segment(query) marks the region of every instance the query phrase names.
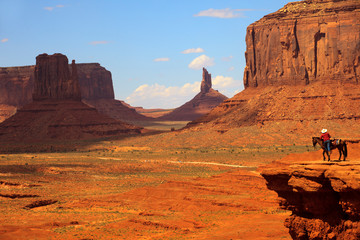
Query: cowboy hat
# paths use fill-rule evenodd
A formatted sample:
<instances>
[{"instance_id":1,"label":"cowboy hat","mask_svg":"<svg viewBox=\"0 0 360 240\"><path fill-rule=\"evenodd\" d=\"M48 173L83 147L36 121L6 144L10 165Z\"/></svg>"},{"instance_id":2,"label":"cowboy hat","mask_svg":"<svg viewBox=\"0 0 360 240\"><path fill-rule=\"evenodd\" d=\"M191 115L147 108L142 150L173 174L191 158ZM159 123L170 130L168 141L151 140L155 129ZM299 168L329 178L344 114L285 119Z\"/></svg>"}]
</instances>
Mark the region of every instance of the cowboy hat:
<instances>
[{"instance_id":1,"label":"cowboy hat","mask_svg":"<svg viewBox=\"0 0 360 240\"><path fill-rule=\"evenodd\" d=\"M322 129L321 131L322 133L326 133L327 131L327 129Z\"/></svg>"}]
</instances>

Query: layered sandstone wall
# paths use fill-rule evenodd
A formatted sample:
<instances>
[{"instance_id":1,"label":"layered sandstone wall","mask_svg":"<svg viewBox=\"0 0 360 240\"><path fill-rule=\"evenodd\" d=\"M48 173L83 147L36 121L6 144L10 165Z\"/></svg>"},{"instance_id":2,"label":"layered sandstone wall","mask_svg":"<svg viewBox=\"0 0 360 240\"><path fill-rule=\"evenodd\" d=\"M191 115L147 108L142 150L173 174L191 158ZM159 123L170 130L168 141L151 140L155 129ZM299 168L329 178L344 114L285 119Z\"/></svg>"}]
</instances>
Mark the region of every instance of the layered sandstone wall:
<instances>
[{"instance_id":1,"label":"layered sandstone wall","mask_svg":"<svg viewBox=\"0 0 360 240\"><path fill-rule=\"evenodd\" d=\"M81 96L77 72L75 62L73 59L71 66L72 71L70 74L68 60L66 56L58 53L53 55L43 54L36 56L36 63L34 75L35 75L34 89L33 96L33 100L53 99L60 100L62 99L81 100Z\"/></svg>"},{"instance_id":2,"label":"layered sandstone wall","mask_svg":"<svg viewBox=\"0 0 360 240\"><path fill-rule=\"evenodd\" d=\"M276 192L280 198L280 206L285 209L292 211L292 215L285 220L285 226L289 228L289 232L293 239L360 239L360 165L357 160L356 162L346 162L330 163L314 162L286 164L271 166L264 169L261 174L266 179L268 188Z\"/></svg>"},{"instance_id":3,"label":"layered sandstone wall","mask_svg":"<svg viewBox=\"0 0 360 240\"><path fill-rule=\"evenodd\" d=\"M111 72L107 70L98 63L88 63L84 64L77 64L78 75L82 98L87 100L108 99L114 99L114 94L112 78Z\"/></svg>"},{"instance_id":4,"label":"layered sandstone wall","mask_svg":"<svg viewBox=\"0 0 360 240\"><path fill-rule=\"evenodd\" d=\"M21 67L6 67L0 68L0 104L7 105L16 106L22 106L31 101L32 97L34 80L34 72L35 66L25 66Z\"/></svg>"},{"instance_id":5,"label":"layered sandstone wall","mask_svg":"<svg viewBox=\"0 0 360 240\"><path fill-rule=\"evenodd\" d=\"M276 12L268 15L248 26L246 38L246 66L244 72L244 88L274 85L305 85L316 81L331 82L342 82L359 83L360 79L360 2L356 0L307 0L287 4Z\"/></svg>"},{"instance_id":6,"label":"layered sandstone wall","mask_svg":"<svg viewBox=\"0 0 360 240\"><path fill-rule=\"evenodd\" d=\"M33 101L18 109L15 114L0 124L0 142L19 142L23 141L27 142L46 141L50 139L63 139L67 140L72 139L80 139L101 137L122 134L136 134L140 133L142 128L119 121L105 115L101 114L94 108L87 105L81 101L81 95L79 86L78 71L74 60L72 61L70 73L67 56L60 54L49 55L42 54L36 57L36 64L34 74L34 84Z\"/></svg>"},{"instance_id":7,"label":"layered sandstone wall","mask_svg":"<svg viewBox=\"0 0 360 240\"><path fill-rule=\"evenodd\" d=\"M9 105L19 107L31 102L34 89L34 74L35 66L24 66L20 67L4 67L0 68L0 104ZM85 64L76 64L77 72L82 99L92 100L103 99L114 99L114 93L111 72L107 70L98 63L87 63ZM72 74L71 65L69 71L69 76ZM38 91L43 91L39 89Z\"/></svg>"}]
</instances>

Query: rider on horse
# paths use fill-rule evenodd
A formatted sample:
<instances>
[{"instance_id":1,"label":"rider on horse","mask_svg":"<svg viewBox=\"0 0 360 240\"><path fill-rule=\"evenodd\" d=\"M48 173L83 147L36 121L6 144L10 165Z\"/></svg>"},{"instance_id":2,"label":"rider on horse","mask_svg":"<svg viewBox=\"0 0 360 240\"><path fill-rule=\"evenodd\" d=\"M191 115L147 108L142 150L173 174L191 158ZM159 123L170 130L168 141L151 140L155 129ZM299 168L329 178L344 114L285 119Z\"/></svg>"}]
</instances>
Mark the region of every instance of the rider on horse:
<instances>
[{"instance_id":1,"label":"rider on horse","mask_svg":"<svg viewBox=\"0 0 360 240\"><path fill-rule=\"evenodd\" d=\"M329 132L328 134L327 129L322 129L321 132L322 133L320 137L321 140L323 140L325 148L326 151L330 152L331 150L331 142L330 137L331 139Z\"/></svg>"}]
</instances>

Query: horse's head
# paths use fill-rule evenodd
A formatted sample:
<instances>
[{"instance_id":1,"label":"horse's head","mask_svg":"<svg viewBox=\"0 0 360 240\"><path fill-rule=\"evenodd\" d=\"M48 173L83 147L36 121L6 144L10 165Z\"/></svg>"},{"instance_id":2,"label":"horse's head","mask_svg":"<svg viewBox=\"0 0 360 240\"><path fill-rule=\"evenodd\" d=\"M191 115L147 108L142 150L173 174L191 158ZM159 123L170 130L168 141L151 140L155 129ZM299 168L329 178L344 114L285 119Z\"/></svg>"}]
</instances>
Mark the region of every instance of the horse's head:
<instances>
[{"instance_id":1,"label":"horse's head","mask_svg":"<svg viewBox=\"0 0 360 240\"><path fill-rule=\"evenodd\" d=\"M316 144L318 143L317 139L319 138L315 137L312 137L313 146L315 149Z\"/></svg>"}]
</instances>

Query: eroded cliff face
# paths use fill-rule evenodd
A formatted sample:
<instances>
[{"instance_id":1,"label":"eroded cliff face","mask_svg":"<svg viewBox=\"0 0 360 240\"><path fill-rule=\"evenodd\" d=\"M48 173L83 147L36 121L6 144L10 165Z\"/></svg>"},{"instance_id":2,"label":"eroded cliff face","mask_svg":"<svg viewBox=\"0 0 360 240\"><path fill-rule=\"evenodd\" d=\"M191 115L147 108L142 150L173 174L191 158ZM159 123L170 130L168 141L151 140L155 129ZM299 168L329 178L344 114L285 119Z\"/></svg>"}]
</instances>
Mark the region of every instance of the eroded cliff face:
<instances>
[{"instance_id":1,"label":"eroded cliff face","mask_svg":"<svg viewBox=\"0 0 360 240\"><path fill-rule=\"evenodd\" d=\"M280 205L283 209L292 210L292 215L285 222L285 226L289 228L289 232L293 239L341 239L345 240L356 239L360 239L360 165L358 161L354 162L312 162L298 163L287 164L282 161L282 165L269 166L262 171L261 175L266 179L268 188L276 192L280 198Z\"/></svg>"},{"instance_id":2,"label":"eroded cliff face","mask_svg":"<svg viewBox=\"0 0 360 240\"><path fill-rule=\"evenodd\" d=\"M77 64L77 68L82 98L86 100L109 99L114 99L114 93L111 72L107 70L98 63L87 63L85 64Z\"/></svg>"},{"instance_id":3,"label":"eroded cliff face","mask_svg":"<svg viewBox=\"0 0 360 240\"><path fill-rule=\"evenodd\" d=\"M77 72L75 62L73 59L71 66L72 72L70 73L69 69L68 60L66 56L58 53L53 55L43 54L36 56L36 63L34 75L35 75L33 98L33 100L54 99L58 100L63 99L81 100L81 96Z\"/></svg>"},{"instance_id":4,"label":"eroded cliff face","mask_svg":"<svg viewBox=\"0 0 360 240\"><path fill-rule=\"evenodd\" d=\"M25 66L21 67L8 67L0 68L0 104L5 104L15 106L22 106L32 101L32 96L34 89L34 72L35 66ZM76 69L74 74L78 76L81 98L89 100L104 99L114 99L114 93L111 72L107 70L98 63L86 63L84 64L76 64ZM49 74L50 71L57 71L53 69L49 69L45 70L45 65L41 70L39 69L37 74ZM71 76L73 67L71 65L66 76ZM37 89L38 92L43 90Z\"/></svg>"},{"instance_id":5,"label":"eroded cliff face","mask_svg":"<svg viewBox=\"0 0 360 240\"><path fill-rule=\"evenodd\" d=\"M98 63L84 63L78 64L72 63L69 69L65 67L65 61L60 68L65 69L64 76L58 76L67 79L77 78L79 86L81 98L84 102L94 107L100 112L116 119L128 121L139 120L149 120L150 118L144 116L114 99L114 93L111 72L104 68ZM34 70L36 66L26 66L22 67L12 67L0 68L0 122L1 122L13 115L17 109L31 102L33 94L35 82ZM42 88L35 86L35 99L44 98L45 95L52 98L56 98L60 99L69 97L68 86L63 86L65 92L60 96L56 92L59 88L58 84L51 81L51 86L48 76L57 76L59 69L50 69L49 65L45 65L36 70L36 75L47 77ZM77 88L70 91L77 91L76 96L72 96L73 99L79 99L79 95ZM40 55L39 58L40 63L46 54L44 56ZM56 61L55 57L52 61Z\"/></svg>"},{"instance_id":6,"label":"eroded cliff face","mask_svg":"<svg viewBox=\"0 0 360 240\"><path fill-rule=\"evenodd\" d=\"M75 61L72 61L70 73L67 56L60 54L49 55L45 54L41 54L36 59L36 64L34 74L34 86L33 101L20 108L14 115L0 124L0 142L19 142L23 141L27 142L46 141L53 139L60 140L79 139L92 138L122 134L136 134L141 132L141 128L122 122L116 120L100 113L94 108L87 105L81 101L81 97L77 69Z\"/></svg>"},{"instance_id":7,"label":"eroded cliff face","mask_svg":"<svg viewBox=\"0 0 360 240\"><path fill-rule=\"evenodd\" d=\"M33 87L34 79L34 72L35 66L23 66L21 67L6 67L0 68L0 104L15 106L22 106L32 100Z\"/></svg>"},{"instance_id":8,"label":"eroded cliff face","mask_svg":"<svg viewBox=\"0 0 360 240\"><path fill-rule=\"evenodd\" d=\"M277 123L281 128L285 122L293 126L294 132L303 132L309 128L313 129L316 123L322 121L323 127L336 122L342 125L347 121L349 127L359 124L360 90L359 76L360 42L360 2L353 0L324 0L312 1L308 0L290 3L274 13L268 15L247 27L246 45L246 67L244 73L244 85L246 89L220 104L208 114L188 125L197 129L218 129L222 131L245 126L256 125L263 128L268 123Z\"/></svg>"},{"instance_id":9,"label":"eroded cliff face","mask_svg":"<svg viewBox=\"0 0 360 240\"><path fill-rule=\"evenodd\" d=\"M246 38L246 66L244 72L244 88L274 85L278 86L285 85L305 85L316 81L329 82L342 82L359 83L360 77L360 2L356 0L307 0L287 4L276 12L268 15L248 26Z\"/></svg>"}]
</instances>

